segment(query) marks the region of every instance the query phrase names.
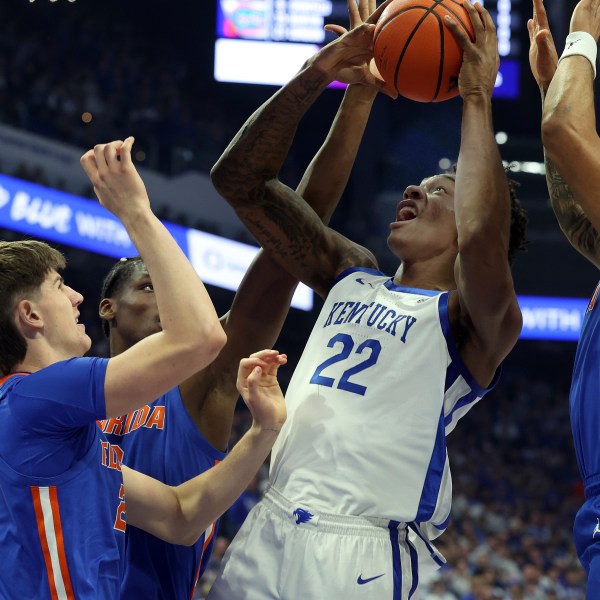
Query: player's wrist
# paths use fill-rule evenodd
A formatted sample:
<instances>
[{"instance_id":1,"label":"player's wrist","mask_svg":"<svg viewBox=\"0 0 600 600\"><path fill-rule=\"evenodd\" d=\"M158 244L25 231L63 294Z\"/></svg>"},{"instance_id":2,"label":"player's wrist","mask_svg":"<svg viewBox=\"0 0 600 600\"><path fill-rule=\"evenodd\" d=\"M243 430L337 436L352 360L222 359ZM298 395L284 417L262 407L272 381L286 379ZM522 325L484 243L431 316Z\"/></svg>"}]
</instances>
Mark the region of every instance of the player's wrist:
<instances>
[{"instance_id":1,"label":"player's wrist","mask_svg":"<svg viewBox=\"0 0 600 600\"><path fill-rule=\"evenodd\" d=\"M263 438L276 438L281 430L283 422L260 423L254 420L250 429L249 432L255 436Z\"/></svg>"},{"instance_id":2,"label":"player's wrist","mask_svg":"<svg viewBox=\"0 0 600 600\"><path fill-rule=\"evenodd\" d=\"M573 56L581 56L586 58L590 63L593 69L594 79L596 75L597 42L591 34L585 31L573 31L567 36L564 50L559 60L559 64L564 59Z\"/></svg>"}]
</instances>

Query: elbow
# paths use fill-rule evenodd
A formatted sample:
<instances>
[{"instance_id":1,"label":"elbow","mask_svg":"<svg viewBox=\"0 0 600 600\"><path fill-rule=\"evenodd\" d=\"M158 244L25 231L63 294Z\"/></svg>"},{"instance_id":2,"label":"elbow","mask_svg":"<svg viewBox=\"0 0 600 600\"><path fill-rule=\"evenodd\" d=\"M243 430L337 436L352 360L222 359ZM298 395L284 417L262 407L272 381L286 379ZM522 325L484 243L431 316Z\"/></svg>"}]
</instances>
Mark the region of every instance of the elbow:
<instances>
[{"instance_id":1,"label":"elbow","mask_svg":"<svg viewBox=\"0 0 600 600\"><path fill-rule=\"evenodd\" d=\"M214 325L204 328L193 336L191 353L202 356L202 363L207 365L213 362L227 343L227 337L219 321Z\"/></svg>"},{"instance_id":2,"label":"elbow","mask_svg":"<svg viewBox=\"0 0 600 600\"><path fill-rule=\"evenodd\" d=\"M228 189L227 182L229 179L229 162L226 156L222 155L212 168L210 174L211 181L217 192L226 199L227 197L226 193Z\"/></svg>"},{"instance_id":3,"label":"elbow","mask_svg":"<svg viewBox=\"0 0 600 600\"><path fill-rule=\"evenodd\" d=\"M561 159L565 154L574 150L574 146L583 139L582 132L578 130L578 123L566 114L558 115L556 110L551 110L543 114L541 133L543 145L549 158L557 167Z\"/></svg>"},{"instance_id":4,"label":"elbow","mask_svg":"<svg viewBox=\"0 0 600 600\"><path fill-rule=\"evenodd\" d=\"M210 355L210 363L216 358L227 343L227 336L220 323L218 321L211 329L209 333L205 336L200 345L201 350Z\"/></svg>"}]
</instances>

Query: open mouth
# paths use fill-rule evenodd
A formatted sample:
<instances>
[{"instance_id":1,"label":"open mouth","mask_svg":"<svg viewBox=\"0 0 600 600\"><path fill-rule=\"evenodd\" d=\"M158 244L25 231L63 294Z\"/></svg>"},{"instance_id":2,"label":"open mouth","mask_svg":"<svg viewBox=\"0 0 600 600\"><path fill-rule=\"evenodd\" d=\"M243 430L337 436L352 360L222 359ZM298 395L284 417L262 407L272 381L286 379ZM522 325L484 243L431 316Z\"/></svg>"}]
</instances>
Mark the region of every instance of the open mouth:
<instances>
[{"instance_id":1,"label":"open mouth","mask_svg":"<svg viewBox=\"0 0 600 600\"><path fill-rule=\"evenodd\" d=\"M416 203L412 200L403 200L398 204L396 216L398 222L402 222L409 221L415 219L418 215L418 207Z\"/></svg>"}]
</instances>

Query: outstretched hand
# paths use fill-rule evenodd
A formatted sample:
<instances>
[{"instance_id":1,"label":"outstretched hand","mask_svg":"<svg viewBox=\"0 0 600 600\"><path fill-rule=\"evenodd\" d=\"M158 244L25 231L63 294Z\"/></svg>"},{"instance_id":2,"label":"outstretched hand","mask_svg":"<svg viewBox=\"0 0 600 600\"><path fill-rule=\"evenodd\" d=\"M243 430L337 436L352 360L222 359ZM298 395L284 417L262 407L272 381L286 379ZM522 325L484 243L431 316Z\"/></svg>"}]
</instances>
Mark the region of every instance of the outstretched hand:
<instances>
[{"instance_id":1,"label":"outstretched hand","mask_svg":"<svg viewBox=\"0 0 600 600\"><path fill-rule=\"evenodd\" d=\"M348 7L350 30L335 24L326 24L325 29L339 35L338 39L325 46L315 57L315 66L333 75L336 80L350 84L362 84L372 86L394 99L398 96L395 90L386 85L374 66L373 55L373 38L376 22L383 9L393 0L386 0L380 7L376 9L376 0L357 0L348 0Z\"/></svg>"},{"instance_id":2,"label":"outstretched hand","mask_svg":"<svg viewBox=\"0 0 600 600\"><path fill-rule=\"evenodd\" d=\"M527 21L530 42L529 55L529 60L532 73L541 91L545 93L547 91L558 65L558 56L554 41L550 30L546 11L543 0L533 0L533 17Z\"/></svg>"},{"instance_id":3,"label":"outstretched hand","mask_svg":"<svg viewBox=\"0 0 600 600\"><path fill-rule=\"evenodd\" d=\"M91 182L101 205L118 217L122 221L128 217L136 218L140 210L149 210L150 204L145 186L131 159L131 151L134 141L132 136L123 141L118 140L110 143L97 145L82 156L80 162Z\"/></svg>"},{"instance_id":4,"label":"outstretched hand","mask_svg":"<svg viewBox=\"0 0 600 600\"><path fill-rule=\"evenodd\" d=\"M444 17L446 24L463 50L463 61L458 80L459 91L463 99L471 95L484 95L488 97L492 95L500 63L499 58L496 27L488 11L479 3L473 4L468 0L463 0L463 5L469 16L475 32L475 39L473 43L467 34L459 25L456 20L448 15Z\"/></svg>"},{"instance_id":5,"label":"outstretched hand","mask_svg":"<svg viewBox=\"0 0 600 600\"><path fill-rule=\"evenodd\" d=\"M287 356L279 353L275 350L263 350L252 354L249 358L242 359L239 366L237 380L237 388L253 417L255 424L264 430L279 431L286 418L285 400L277 379L278 367L287 363Z\"/></svg>"}]
</instances>

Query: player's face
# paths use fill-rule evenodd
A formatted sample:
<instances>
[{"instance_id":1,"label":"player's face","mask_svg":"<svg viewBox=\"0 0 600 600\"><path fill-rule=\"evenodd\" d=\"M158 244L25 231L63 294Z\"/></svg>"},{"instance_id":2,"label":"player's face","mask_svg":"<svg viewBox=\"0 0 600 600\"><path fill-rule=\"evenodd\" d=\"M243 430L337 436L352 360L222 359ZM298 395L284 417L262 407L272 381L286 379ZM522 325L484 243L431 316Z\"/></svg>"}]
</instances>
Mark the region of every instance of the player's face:
<instances>
[{"instance_id":1,"label":"player's face","mask_svg":"<svg viewBox=\"0 0 600 600\"><path fill-rule=\"evenodd\" d=\"M91 346L91 340L85 331L85 326L78 322L79 314L78 307L84 299L82 295L64 283L62 276L52 269L41 286L39 295L33 302L42 319L44 336L49 342L52 348L59 354L61 359L65 359L85 354Z\"/></svg>"},{"instance_id":2,"label":"player's face","mask_svg":"<svg viewBox=\"0 0 600 600\"><path fill-rule=\"evenodd\" d=\"M454 209L454 177L446 175L436 175L422 181L420 185L412 185L407 187L396 209L396 220L390 224L390 235L388 239L388 245L393 252L402 259L426 260L451 250L456 256L457 248L457 230Z\"/></svg>"},{"instance_id":3,"label":"player's face","mask_svg":"<svg viewBox=\"0 0 600 600\"><path fill-rule=\"evenodd\" d=\"M118 297L113 299L115 327L111 330L113 336L117 331L127 346L131 346L146 337L161 330L160 319L152 282L144 264L138 263L132 276L124 284Z\"/></svg>"}]
</instances>

